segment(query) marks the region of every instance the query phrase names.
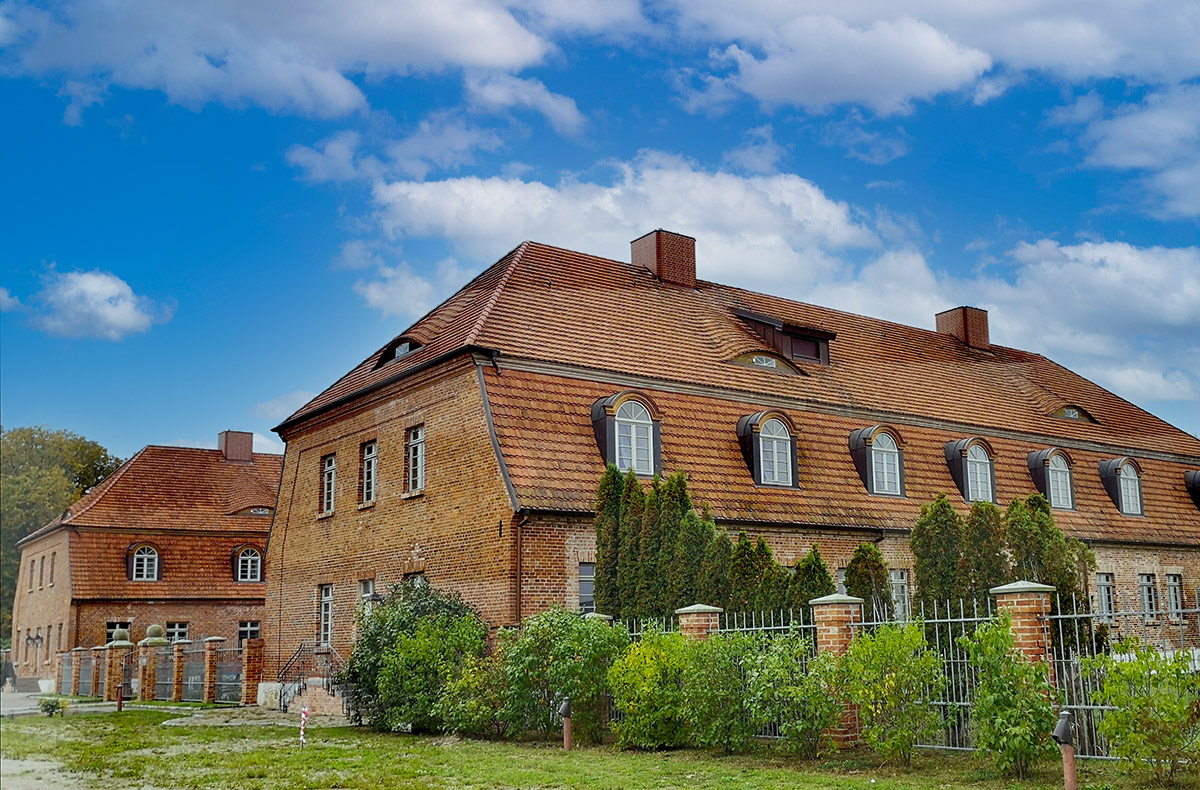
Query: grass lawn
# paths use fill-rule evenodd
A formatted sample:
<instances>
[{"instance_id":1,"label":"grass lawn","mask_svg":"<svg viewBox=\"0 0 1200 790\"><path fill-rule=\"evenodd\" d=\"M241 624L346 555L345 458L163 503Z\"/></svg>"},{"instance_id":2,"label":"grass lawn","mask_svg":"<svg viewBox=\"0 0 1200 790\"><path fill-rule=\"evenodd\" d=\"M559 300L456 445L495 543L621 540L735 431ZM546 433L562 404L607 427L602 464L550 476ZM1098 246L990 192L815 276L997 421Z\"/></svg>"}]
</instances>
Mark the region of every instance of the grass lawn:
<instances>
[{"instance_id":1,"label":"grass lawn","mask_svg":"<svg viewBox=\"0 0 1200 790\"><path fill-rule=\"evenodd\" d=\"M987 789L1061 787L1060 766L1048 763L1034 779L1020 784L997 779L985 766L966 755L919 754L910 769L881 765L871 754L854 751L823 762L799 762L768 748L751 755L728 756L692 750L657 753L619 752L607 746L578 749L568 754L547 744L478 742L458 739L379 734L352 728L310 728L308 748L299 749L297 730L278 726L158 726L178 714L154 711L130 711L59 718L28 717L0 723L0 754L6 759L35 759L56 762L66 770L91 775L109 787L151 785L164 788L595 788L603 790L636 790L640 788L864 788L868 789L970 787ZM1084 763L1081 787L1134 787L1116 772L1114 764Z\"/></svg>"}]
</instances>

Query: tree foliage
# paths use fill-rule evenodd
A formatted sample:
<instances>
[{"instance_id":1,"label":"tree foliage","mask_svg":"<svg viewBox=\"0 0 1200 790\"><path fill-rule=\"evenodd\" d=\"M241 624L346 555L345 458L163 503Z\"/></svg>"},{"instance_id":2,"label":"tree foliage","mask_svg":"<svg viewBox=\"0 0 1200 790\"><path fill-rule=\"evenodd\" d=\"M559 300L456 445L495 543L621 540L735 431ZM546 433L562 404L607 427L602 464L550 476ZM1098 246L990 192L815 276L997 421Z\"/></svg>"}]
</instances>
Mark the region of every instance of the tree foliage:
<instances>
[{"instance_id":1,"label":"tree foliage","mask_svg":"<svg viewBox=\"0 0 1200 790\"><path fill-rule=\"evenodd\" d=\"M608 614L620 618L638 617L642 615L637 597L641 557L640 548L640 537L643 525L645 494L641 483L631 469L625 475L623 485L618 543L617 591L616 610Z\"/></svg>"},{"instance_id":2,"label":"tree foliage","mask_svg":"<svg viewBox=\"0 0 1200 790\"><path fill-rule=\"evenodd\" d=\"M751 673L749 684L751 705L755 723L759 726L778 723L788 749L803 757L815 757L824 751L836 748L829 731L838 723L845 699L845 683L839 659L830 652L815 654L812 640L798 628L769 639Z\"/></svg>"},{"instance_id":3,"label":"tree foliage","mask_svg":"<svg viewBox=\"0 0 1200 790\"><path fill-rule=\"evenodd\" d=\"M810 550L795 567L795 572L791 578L790 598L792 607L806 611L812 611L809 602L814 599L835 593L838 587L820 553L818 546L814 544Z\"/></svg>"},{"instance_id":4,"label":"tree foliage","mask_svg":"<svg viewBox=\"0 0 1200 790\"><path fill-rule=\"evenodd\" d=\"M614 662L608 674L614 705L625 715L612 726L620 748L658 749L685 745L688 737L684 701L683 683L688 661L688 644L679 633L663 633L650 629Z\"/></svg>"},{"instance_id":5,"label":"tree foliage","mask_svg":"<svg viewBox=\"0 0 1200 790\"><path fill-rule=\"evenodd\" d=\"M36 426L0 431L0 610L2 617L0 632L6 636L11 632L11 615L19 568L20 553L17 542L51 521L116 469L121 462L100 445L71 432Z\"/></svg>"},{"instance_id":6,"label":"tree foliage","mask_svg":"<svg viewBox=\"0 0 1200 790\"><path fill-rule=\"evenodd\" d=\"M956 585L963 527L963 520L953 507L944 492L932 502L921 507L920 514L910 536L910 545L914 558L914 569L918 598L927 604L941 603L961 597Z\"/></svg>"},{"instance_id":7,"label":"tree foliage","mask_svg":"<svg viewBox=\"0 0 1200 790\"><path fill-rule=\"evenodd\" d=\"M884 619L891 606L891 597L889 569L878 547L872 543L862 543L856 549L846 567L845 582L847 594L860 598L865 602L866 612L878 611L882 616L875 619Z\"/></svg>"},{"instance_id":8,"label":"tree foliage","mask_svg":"<svg viewBox=\"0 0 1200 790\"><path fill-rule=\"evenodd\" d=\"M711 540L706 549L701 569L701 576L696 597L698 603L726 608L730 608L731 584L730 572L734 547L728 533L723 530Z\"/></svg>"},{"instance_id":9,"label":"tree foliage","mask_svg":"<svg viewBox=\"0 0 1200 790\"><path fill-rule=\"evenodd\" d=\"M663 518L663 483L656 474L646 495L643 511L642 527L639 537L639 555L636 602L634 609L639 617L667 610L667 565L664 554Z\"/></svg>"},{"instance_id":10,"label":"tree foliage","mask_svg":"<svg viewBox=\"0 0 1200 790\"><path fill-rule=\"evenodd\" d=\"M616 616L620 614L617 579L618 573L620 510L624 482L616 465L608 464L599 484L597 496L595 527L597 548L594 591L596 611Z\"/></svg>"},{"instance_id":11,"label":"tree foliage","mask_svg":"<svg viewBox=\"0 0 1200 790\"><path fill-rule=\"evenodd\" d=\"M720 748L727 752L742 751L758 730L752 713L753 703L749 680L752 669L757 663L763 641L745 633L718 633L690 645L683 682L685 715L694 744L701 747Z\"/></svg>"},{"instance_id":12,"label":"tree foliage","mask_svg":"<svg viewBox=\"0 0 1200 790\"><path fill-rule=\"evenodd\" d=\"M469 658L458 675L447 682L442 696L435 708L435 716L441 720L444 732L476 737L501 738L508 732L508 724L503 715L506 695L506 685L502 652L496 652L489 656Z\"/></svg>"},{"instance_id":13,"label":"tree foliage","mask_svg":"<svg viewBox=\"0 0 1200 790\"><path fill-rule=\"evenodd\" d=\"M968 600L985 600L993 587L1001 585L1011 580L1011 568L1008 558L1006 532L1001 511L994 503L983 501L977 501L972 504L971 509L963 525L960 556L957 571L956 596Z\"/></svg>"},{"instance_id":14,"label":"tree foliage","mask_svg":"<svg viewBox=\"0 0 1200 790\"><path fill-rule=\"evenodd\" d=\"M403 729L413 732L431 732L440 728L437 705L448 683L456 677L467 660L479 658L483 653L487 629L482 620L473 614L456 615L440 614L419 619L414 630L400 632L393 643L382 656L375 707L382 716L372 724L380 729L393 730Z\"/></svg>"},{"instance_id":15,"label":"tree foliage","mask_svg":"<svg viewBox=\"0 0 1200 790\"><path fill-rule=\"evenodd\" d=\"M1079 540L1066 537L1056 523L1048 500L1039 493L1022 500L1014 500L1005 512L1004 527L1012 560L1012 576L1018 579L1053 585L1063 599L1068 599L1073 595L1086 601L1086 577L1096 564L1094 553Z\"/></svg>"},{"instance_id":16,"label":"tree foliage","mask_svg":"<svg viewBox=\"0 0 1200 790\"><path fill-rule=\"evenodd\" d=\"M702 592L705 577L704 566L709 546L715 540L715 526L708 512L698 513L692 509L684 516L679 537L674 547L672 559L668 567L669 602L668 611L698 603L707 603L703 598Z\"/></svg>"}]
</instances>

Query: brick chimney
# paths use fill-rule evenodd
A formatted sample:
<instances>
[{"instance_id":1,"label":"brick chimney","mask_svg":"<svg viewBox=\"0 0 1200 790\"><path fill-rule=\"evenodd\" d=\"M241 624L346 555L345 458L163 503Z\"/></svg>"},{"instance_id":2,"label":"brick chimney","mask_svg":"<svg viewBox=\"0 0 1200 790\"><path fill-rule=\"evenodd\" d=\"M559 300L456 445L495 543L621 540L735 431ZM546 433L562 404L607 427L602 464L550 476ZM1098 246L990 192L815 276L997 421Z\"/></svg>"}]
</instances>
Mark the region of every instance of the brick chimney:
<instances>
[{"instance_id":1,"label":"brick chimney","mask_svg":"<svg viewBox=\"0 0 1200 790\"><path fill-rule=\"evenodd\" d=\"M253 433L227 430L218 434L218 446L223 455L226 462L231 463L253 463Z\"/></svg>"},{"instance_id":2,"label":"brick chimney","mask_svg":"<svg viewBox=\"0 0 1200 790\"><path fill-rule=\"evenodd\" d=\"M649 269L660 281L689 288L695 288L696 282L695 247L695 239L685 235L657 229L631 242L632 264Z\"/></svg>"},{"instance_id":3,"label":"brick chimney","mask_svg":"<svg viewBox=\"0 0 1200 790\"><path fill-rule=\"evenodd\" d=\"M936 314L936 332L952 335L972 348L986 349L990 347L989 335L988 314L986 310L967 306L961 306Z\"/></svg>"}]
</instances>

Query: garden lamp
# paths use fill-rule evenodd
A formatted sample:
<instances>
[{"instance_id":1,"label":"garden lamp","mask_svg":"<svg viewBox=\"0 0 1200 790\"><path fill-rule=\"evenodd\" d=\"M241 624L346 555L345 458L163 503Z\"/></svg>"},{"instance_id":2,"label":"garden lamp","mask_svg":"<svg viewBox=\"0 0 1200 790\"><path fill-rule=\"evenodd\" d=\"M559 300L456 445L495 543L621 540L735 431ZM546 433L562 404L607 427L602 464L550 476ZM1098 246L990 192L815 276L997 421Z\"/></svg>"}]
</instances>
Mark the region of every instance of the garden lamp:
<instances>
[{"instance_id":1,"label":"garden lamp","mask_svg":"<svg viewBox=\"0 0 1200 790\"><path fill-rule=\"evenodd\" d=\"M1076 790L1077 782L1075 761L1074 728L1071 711L1064 710L1060 712L1058 721L1052 733L1053 740L1060 745L1063 759L1064 782L1065 790Z\"/></svg>"},{"instance_id":2,"label":"garden lamp","mask_svg":"<svg viewBox=\"0 0 1200 790\"><path fill-rule=\"evenodd\" d=\"M572 706L570 697L565 697L559 707L558 712L563 719L563 744L564 750L572 750L572 726L571 722Z\"/></svg>"}]
</instances>

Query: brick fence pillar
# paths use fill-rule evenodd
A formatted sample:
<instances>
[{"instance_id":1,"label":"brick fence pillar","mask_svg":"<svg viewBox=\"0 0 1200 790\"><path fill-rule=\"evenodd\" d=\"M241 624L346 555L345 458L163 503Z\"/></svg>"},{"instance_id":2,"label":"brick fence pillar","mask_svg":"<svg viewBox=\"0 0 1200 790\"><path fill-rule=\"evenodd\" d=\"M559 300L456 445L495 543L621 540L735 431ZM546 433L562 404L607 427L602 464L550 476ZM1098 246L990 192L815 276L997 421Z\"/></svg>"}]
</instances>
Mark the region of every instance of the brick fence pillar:
<instances>
[{"instance_id":1,"label":"brick fence pillar","mask_svg":"<svg viewBox=\"0 0 1200 790\"><path fill-rule=\"evenodd\" d=\"M69 682L69 688L63 691L72 696L78 696L79 692L82 656L87 652L85 648L77 647L71 651L72 661L71 676ZM89 676L89 683L91 678Z\"/></svg>"},{"instance_id":2,"label":"brick fence pillar","mask_svg":"<svg viewBox=\"0 0 1200 790\"><path fill-rule=\"evenodd\" d=\"M1025 581L1018 581L990 589L990 593L995 596L998 610L1009 613L1016 650L1032 661L1046 665L1049 682L1053 686L1055 682L1055 674L1051 640L1049 616L1052 610L1052 596L1055 591L1054 586Z\"/></svg>"},{"instance_id":3,"label":"brick fence pillar","mask_svg":"<svg viewBox=\"0 0 1200 790\"><path fill-rule=\"evenodd\" d=\"M862 607L864 602L861 598L836 593L811 600L816 636L816 647L819 652L828 652L839 657L846 653L854 636L854 624L862 622ZM851 745L857 738L857 710L843 700L843 708L838 725L830 734L839 748Z\"/></svg>"},{"instance_id":4,"label":"brick fence pillar","mask_svg":"<svg viewBox=\"0 0 1200 790\"><path fill-rule=\"evenodd\" d=\"M149 636L138 643L139 659L139 690L138 699L144 701L153 701L156 697L158 653L160 647L167 645L170 641L161 636Z\"/></svg>"},{"instance_id":5,"label":"brick fence pillar","mask_svg":"<svg viewBox=\"0 0 1200 790\"><path fill-rule=\"evenodd\" d=\"M696 604L675 610L675 614L679 617L679 626L681 634L690 641L695 641L707 639L710 633L716 631L719 627L719 615L724 611L722 608L700 604Z\"/></svg>"},{"instance_id":6,"label":"brick fence pillar","mask_svg":"<svg viewBox=\"0 0 1200 790\"><path fill-rule=\"evenodd\" d=\"M217 651L226 640L224 637L215 636L204 639L204 686L203 701L210 704L215 702L216 698L217 663Z\"/></svg>"},{"instance_id":7,"label":"brick fence pillar","mask_svg":"<svg viewBox=\"0 0 1200 790\"><path fill-rule=\"evenodd\" d=\"M181 702L183 697L184 675L184 652L187 646L192 644L191 640L178 640L173 643L173 664L172 687L171 701L176 702Z\"/></svg>"},{"instance_id":8,"label":"brick fence pillar","mask_svg":"<svg viewBox=\"0 0 1200 790\"><path fill-rule=\"evenodd\" d=\"M124 640L119 641L115 640L105 646L105 678L103 696L104 701L115 701L117 697L117 690L121 686L123 678L123 668L125 657L133 652L136 646L131 642Z\"/></svg>"},{"instance_id":9,"label":"brick fence pillar","mask_svg":"<svg viewBox=\"0 0 1200 790\"><path fill-rule=\"evenodd\" d=\"M241 705L257 705L258 687L262 677L265 639L260 638L244 640L242 657L243 661Z\"/></svg>"}]
</instances>

